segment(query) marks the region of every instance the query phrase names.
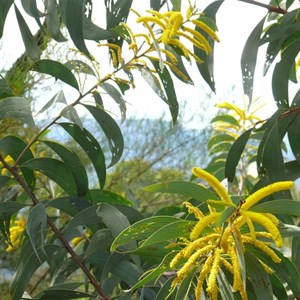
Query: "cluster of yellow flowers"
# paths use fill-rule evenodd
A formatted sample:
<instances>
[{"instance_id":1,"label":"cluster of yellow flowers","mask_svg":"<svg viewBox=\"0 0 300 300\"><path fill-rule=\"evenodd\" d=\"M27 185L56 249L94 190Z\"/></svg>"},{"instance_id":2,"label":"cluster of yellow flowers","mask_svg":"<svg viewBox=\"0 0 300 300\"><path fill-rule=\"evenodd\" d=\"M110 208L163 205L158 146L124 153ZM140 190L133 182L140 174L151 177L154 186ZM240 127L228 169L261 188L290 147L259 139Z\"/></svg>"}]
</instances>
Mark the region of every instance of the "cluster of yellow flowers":
<instances>
[{"instance_id":1,"label":"cluster of yellow flowers","mask_svg":"<svg viewBox=\"0 0 300 300\"><path fill-rule=\"evenodd\" d=\"M22 234L26 227L26 223L25 219L21 216L19 218L15 220L13 224L10 228L10 239L11 245L9 245L6 249L7 252L9 252L16 249L20 246Z\"/></svg>"},{"instance_id":2,"label":"cluster of yellow flowers","mask_svg":"<svg viewBox=\"0 0 300 300\"><path fill-rule=\"evenodd\" d=\"M170 264L170 268L175 268L179 265L183 264L177 273L172 285L174 287L179 284L192 272L196 272L200 269L197 286L195 292L196 299L200 300L205 279L207 286L206 291L211 299L218 299L218 294L217 277L219 273L219 269L222 265L233 274L233 289L239 292L243 300L247 298L239 258L238 246L244 248L244 244L251 244L265 253L276 263L280 263L280 259L273 250L269 246L272 240L278 248L282 246L282 237L278 228L279 221L275 215L268 213L259 213L248 210L254 205L264 198L276 192L292 188L294 184L292 181L287 181L277 182L264 187L252 194L245 200L236 205L232 200L224 186L214 176L199 168L194 168L192 173L196 176L204 180L213 188L220 198L220 200L208 200L208 204L210 212L208 215L204 215L198 208L187 202L185 204L189 212L193 214L199 220L191 231L189 239L184 241L185 247L177 253ZM225 220L224 226L213 226L220 217L223 211L217 211L215 207L221 207L233 207L233 213ZM261 225L266 231L256 231L254 223ZM261 262L267 272L273 272L268 266ZM260 236L270 241L260 240ZM246 225L243 231L241 229L243 225Z\"/></svg>"},{"instance_id":3,"label":"cluster of yellow flowers","mask_svg":"<svg viewBox=\"0 0 300 300\"><path fill-rule=\"evenodd\" d=\"M122 50L119 45L111 43L99 44L99 46L108 46L114 67L117 68L121 62L123 68L133 68L135 63L147 65L142 58L145 57L149 59L158 61L168 66L184 79L188 78L178 69L177 64L178 60L174 54L166 46L176 49L180 53L188 60L194 59L198 63L204 62L189 49L189 44L203 50L208 55L211 51L211 46L204 34L206 34L214 40L219 41L215 31L199 18L200 13L191 5L187 11L185 18L180 11L173 11L161 12L153 10L145 10L149 15L143 16L133 9L131 9L138 17L136 22L143 24L146 31L135 33L132 30L126 23L120 23L127 33L125 39L129 44L129 49L133 51L135 57L128 63L124 64L122 56ZM148 48L143 47L143 45L148 45ZM154 52L158 55L153 55ZM139 38L143 40L138 41Z\"/></svg>"}]
</instances>

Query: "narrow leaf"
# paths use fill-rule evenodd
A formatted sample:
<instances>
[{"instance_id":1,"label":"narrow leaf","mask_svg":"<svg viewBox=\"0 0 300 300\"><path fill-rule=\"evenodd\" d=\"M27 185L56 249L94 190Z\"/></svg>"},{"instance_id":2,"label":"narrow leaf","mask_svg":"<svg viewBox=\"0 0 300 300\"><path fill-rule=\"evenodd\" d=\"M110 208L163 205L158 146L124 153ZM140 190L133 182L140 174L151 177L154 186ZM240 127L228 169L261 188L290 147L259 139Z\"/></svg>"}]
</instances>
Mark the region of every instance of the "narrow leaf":
<instances>
[{"instance_id":1,"label":"narrow leaf","mask_svg":"<svg viewBox=\"0 0 300 300\"><path fill-rule=\"evenodd\" d=\"M2 6L0 12L0 39L2 38L3 34L3 30L6 18L9 10L11 6L14 2L14 0L2 0L1 5Z\"/></svg>"},{"instance_id":2,"label":"narrow leaf","mask_svg":"<svg viewBox=\"0 0 300 300\"><path fill-rule=\"evenodd\" d=\"M108 140L110 149L112 155L111 162L108 167L110 167L116 164L120 159L122 155L124 147L124 142L122 133L118 125L110 115L106 113L103 109L99 108L89 105L84 105L85 108L91 113L102 129Z\"/></svg>"},{"instance_id":3,"label":"narrow leaf","mask_svg":"<svg viewBox=\"0 0 300 300\"><path fill-rule=\"evenodd\" d=\"M179 221L179 219L175 217L167 216L158 216L152 217L139 221L127 228L118 235L114 241L111 246L111 251L115 251L119 247L124 245L129 242L136 240L142 240L148 237L159 229L163 226L168 224L172 222Z\"/></svg>"},{"instance_id":4,"label":"narrow leaf","mask_svg":"<svg viewBox=\"0 0 300 300\"><path fill-rule=\"evenodd\" d=\"M19 10L15 4L15 11L18 23L21 33L24 44L26 49L26 53L33 59L31 60L37 60L41 57L41 52L28 26Z\"/></svg>"},{"instance_id":5,"label":"narrow leaf","mask_svg":"<svg viewBox=\"0 0 300 300\"><path fill-rule=\"evenodd\" d=\"M243 81L244 92L249 98L249 106L252 100L253 86L254 78L254 74L256 66L257 56L260 39L262 33L263 27L265 20L265 16L256 26L251 33L248 38L245 45L242 53L241 62L241 66Z\"/></svg>"},{"instance_id":6,"label":"narrow leaf","mask_svg":"<svg viewBox=\"0 0 300 300\"><path fill-rule=\"evenodd\" d=\"M60 115L64 117L74 123L79 126L82 131L83 129L83 125L81 120L74 106L72 105L67 105L60 113Z\"/></svg>"},{"instance_id":7,"label":"narrow leaf","mask_svg":"<svg viewBox=\"0 0 300 300\"><path fill-rule=\"evenodd\" d=\"M52 106L57 103L62 103L67 105L67 102L63 91L61 90L52 97L41 109L37 114L41 114L42 113Z\"/></svg>"},{"instance_id":8,"label":"narrow leaf","mask_svg":"<svg viewBox=\"0 0 300 300\"><path fill-rule=\"evenodd\" d=\"M64 162L72 174L76 184L78 197L79 196L83 196L87 194L88 190L88 177L85 168L77 154L70 149L56 142L52 141L43 141L43 143L50 147L53 151L57 153Z\"/></svg>"},{"instance_id":9,"label":"narrow leaf","mask_svg":"<svg viewBox=\"0 0 300 300\"><path fill-rule=\"evenodd\" d=\"M287 200L274 200L266 202L254 206L250 209L253 211L264 213L280 214L296 216L300 216L300 202L286 199Z\"/></svg>"},{"instance_id":10,"label":"narrow leaf","mask_svg":"<svg viewBox=\"0 0 300 300\"><path fill-rule=\"evenodd\" d=\"M41 262L41 260L37 249L41 248L44 252L44 250L45 230L47 226L47 216L44 205L40 203L36 205L31 209L26 222L26 230L30 239L33 249L36 255Z\"/></svg>"},{"instance_id":11,"label":"narrow leaf","mask_svg":"<svg viewBox=\"0 0 300 300\"><path fill-rule=\"evenodd\" d=\"M30 126L33 127L35 126L31 111L30 105L30 101L22 97L7 97L9 98L4 98L0 99L0 120L11 117L26 123Z\"/></svg>"},{"instance_id":12,"label":"narrow leaf","mask_svg":"<svg viewBox=\"0 0 300 300\"><path fill-rule=\"evenodd\" d=\"M66 25L69 32L72 40L77 48L82 52L89 57L91 55L90 54L86 46L83 36L83 19L85 6L85 2L81 0L66 0Z\"/></svg>"},{"instance_id":13,"label":"narrow leaf","mask_svg":"<svg viewBox=\"0 0 300 300\"><path fill-rule=\"evenodd\" d=\"M1 220L5 219L9 217L16 212L23 208L27 206L26 204L21 203L13 201L9 201L5 202L0 202L0 220Z\"/></svg>"},{"instance_id":14,"label":"narrow leaf","mask_svg":"<svg viewBox=\"0 0 300 300\"><path fill-rule=\"evenodd\" d=\"M197 200L202 202L207 200L210 199L218 199L216 195L212 192L205 188L195 183L182 181L169 181L148 186L148 187L144 188L145 191L149 192L172 193L183 195Z\"/></svg>"},{"instance_id":15,"label":"narrow leaf","mask_svg":"<svg viewBox=\"0 0 300 300\"><path fill-rule=\"evenodd\" d=\"M22 167L41 172L55 182L70 195L74 197L77 193L76 184L73 176L67 165L63 162L59 160L51 158L37 158L28 161L22 165Z\"/></svg>"},{"instance_id":16,"label":"narrow leaf","mask_svg":"<svg viewBox=\"0 0 300 300\"><path fill-rule=\"evenodd\" d=\"M225 177L231 182L233 182L235 176L236 168L241 157L247 142L252 132L253 128L250 128L241 135L232 145L228 153L225 166Z\"/></svg>"},{"instance_id":17,"label":"narrow leaf","mask_svg":"<svg viewBox=\"0 0 300 300\"><path fill-rule=\"evenodd\" d=\"M79 126L75 124L67 123L59 123L59 125L71 135L74 140L79 144L86 153L90 159L95 169L99 182L101 188L105 185L106 172L106 168L104 155L101 147L97 141L92 134L85 129L81 130Z\"/></svg>"},{"instance_id":18,"label":"narrow leaf","mask_svg":"<svg viewBox=\"0 0 300 300\"><path fill-rule=\"evenodd\" d=\"M56 61L43 59L35 62L32 68L33 70L34 71L47 74L52 76L62 81L71 86L77 90L79 90L79 87L76 79L72 72L64 65Z\"/></svg>"}]
</instances>

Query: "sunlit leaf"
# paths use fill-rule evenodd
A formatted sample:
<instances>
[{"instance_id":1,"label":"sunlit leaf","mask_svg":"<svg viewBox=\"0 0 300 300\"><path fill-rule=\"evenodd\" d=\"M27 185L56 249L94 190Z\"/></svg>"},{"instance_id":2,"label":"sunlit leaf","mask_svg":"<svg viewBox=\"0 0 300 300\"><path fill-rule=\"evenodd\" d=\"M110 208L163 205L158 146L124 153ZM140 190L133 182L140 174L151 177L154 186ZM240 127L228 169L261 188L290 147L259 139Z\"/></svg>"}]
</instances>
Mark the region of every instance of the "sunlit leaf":
<instances>
[{"instance_id":1,"label":"sunlit leaf","mask_svg":"<svg viewBox=\"0 0 300 300\"><path fill-rule=\"evenodd\" d=\"M4 98L0 99L0 120L11 117L21 121L28 124L29 126L33 127L35 126L31 111L30 105L30 101L25 98L21 97L6 97L8 98Z\"/></svg>"},{"instance_id":2,"label":"sunlit leaf","mask_svg":"<svg viewBox=\"0 0 300 300\"><path fill-rule=\"evenodd\" d=\"M231 135L225 134L217 134L213 136L212 136L209 141L207 146L209 150L210 149L215 145L219 143L227 142L231 142L235 140Z\"/></svg>"},{"instance_id":3,"label":"sunlit leaf","mask_svg":"<svg viewBox=\"0 0 300 300\"><path fill-rule=\"evenodd\" d=\"M234 206L230 206L226 208L225 208L221 214L219 218L213 225L215 227L220 227L235 211L236 213L236 207Z\"/></svg>"},{"instance_id":4,"label":"sunlit leaf","mask_svg":"<svg viewBox=\"0 0 300 300\"><path fill-rule=\"evenodd\" d=\"M60 112L60 116L62 116L71 121L80 127L81 130L83 130L83 125L81 120L74 106L72 105L67 105L67 106L63 108L64 109Z\"/></svg>"},{"instance_id":5,"label":"sunlit leaf","mask_svg":"<svg viewBox=\"0 0 300 300\"><path fill-rule=\"evenodd\" d=\"M143 243L138 246L141 247L147 247L154 244L165 241L167 241L175 239L179 237L187 237L189 236L191 231L195 225L195 222L192 221L180 220L168 224L163 226L146 239Z\"/></svg>"},{"instance_id":6,"label":"sunlit leaf","mask_svg":"<svg viewBox=\"0 0 300 300\"><path fill-rule=\"evenodd\" d=\"M70 149L63 145L53 141L43 141L43 143L50 147L53 151L57 153L64 162L72 174L76 184L78 196L83 196L87 194L88 190L88 177L85 168L77 154Z\"/></svg>"},{"instance_id":7,"label":"sunlit leaf","mask_svg":"<svg viewBox=\"0 0 300 300\"><path fill-rule=\"evenodd\" d=\"M106 168L104 155L102 149L97 141L92 134L85 129L81 130L79 126L75 124L67 123L59 123L59 125L67 131L72 137L84 150L90 159L95 169L101 188L103 188L105 182L106 174Z\"/></svg>"},{"instance_id":8,"label":"sunlit leaf","mask_svg":"<svg viewBox=\"0 0 300 300\"><path fill-rule=\"evenodd\" d=\"M265 16L256 26L251 33L248 38L245 45L242 53L241 62L241 67L243 79L243 84L244 92L248 97L250 101L249 104L251 103L253 90L254 74L256 66L257 56L259 46L260 38L262 33L263 27L265 20Z\"/></svg>"},{"instance_id":9,"label":"sunlit leaf","mask_svg":"<svg viewBox=\"0 0 300 300\"><path fill-rule=\"evenodd\" d=\"M31 160L30 160L23 164L22 167L41 172L55 182L70 195L76 196L77 192L76 184L73 176L67 165L63 162L59 160L51 158L36 158Z\"/></svg>"},{"instance_id":10,"label":"sunlit leaf","mask_svg":"<svg viewBox=\"0 0 300 300\"><path fill-rule=\"evenodd\" d=\"M43 252L44 250L45 231L47 224L47 216L44 205L40 203L39 203L32 208L27 218L26 225L26 229L34 251L39 260L41 261L41 258L39 256L38 249L41 248Z\"/></svg>"},{"instance_id":11,"label":"sunlit leaf","mask_svg":"<svg viewBox=\"0 0 300 300\"><path fill-rule=\"evenodd\" d=\"M169 193L173 193L183 195L197 200L202 202L207 200L210 199L217 199L217 195L207 189L197 184L191 182L181 181L170 181L168 182L164 182L155 184L144 188L145 191L150 192Z\"/></svg>"},{"instance_id":12,"label":"sunlit leaf","mask_svg":"<svg viewBox=\"0 0 300 300\"><path fill-rule=\"evenodd\" d=\"M136 240L142 240L148 237L162 227L170 223L181 220L177 218L169 216L158 216L152 217L139 221L127 228L118 235L114 241L111 246L111 251L115 251L117 248L126 244L129 242Z\"/></svg>"},{"instance_id":13,"label":"sunlit leaf","mask_svg":"<svg viewBox=\"0 0 300 300\"><path fill-rule=\"evenodd\" d=\"M239 128L240 128L240 125L238 121L232 116L227 114L223 114L212 118L211 123L218 122L222 122L227 123L229 124L229 128L233 126Z\"/></svg>"},{"instance_id":14,"label":"sunlit leaf","mask_svg":"<svg viewBox=\"0 0 300 300\"><path fill-rule=\"evenodd\" d=\"M62 81L71 86L77 90L79 90L79 87L76 79L72 72L64 65L56 61L52 60L43 59L35 62L32 68L35 71L40 73L44 73L52 76Z\"/></svg>"},{"instance_id":15,"label":"sunlit leaf","mask_svg":"<svg viewBox=\"0 0 300 300\"><path fill-rule=\"evenodd\" d=\"M19 10L15 4L15 11L19 27L26 50L26 52L32 59L33 60L37 60L41 57L41 52L27 24Z\"/></svg>"},{"instance_id":16,"label":"sunlit leaf","mask_svg":"<svg viewBox=\"0 0 300 300\"><path fill-rule=\"evenodd\" d=\"M113 118L102 109L100 108L89 105L84 105L85 108L91 113L102 129L108 140L110 149L112 155L111 162L108 167L110 167L117 163L120 159L122 155L124 147L124 142L122 133L118 125Z\"/></svg>"},{"instance_id":17,"label":"sunlit leaf","mask_svg":"<svg viewBox=\"0 0 300 300\"><path fill-rule=\"evenodd\" d=\"M255 205L250 209L253 211L264 213L281 214L285 214L295 216L300 216L300 202L286 199L287 200L274 200Z\"/></svg>"}]
</instances>

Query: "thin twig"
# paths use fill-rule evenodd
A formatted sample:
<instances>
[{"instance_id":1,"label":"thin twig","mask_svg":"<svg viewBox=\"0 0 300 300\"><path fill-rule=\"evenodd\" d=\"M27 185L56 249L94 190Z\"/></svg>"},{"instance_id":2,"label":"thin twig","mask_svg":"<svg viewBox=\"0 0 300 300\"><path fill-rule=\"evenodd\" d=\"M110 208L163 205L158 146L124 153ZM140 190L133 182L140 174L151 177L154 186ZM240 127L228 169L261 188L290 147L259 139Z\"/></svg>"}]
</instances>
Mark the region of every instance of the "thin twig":
<instances>
[{"instance_id":1,"label":"thin twig","mask_svg":"<svg viewBox=\"0 0 300 300\"><path fill-rule=\"evenodd\" d=\"M250 0L239 0L237 1L243 2L254 5L262 7L268 9L269 12L273 12L281 14L283 14L287 13L287 10L283 9L279 7L273 6L259 2L260 1Z\"/></svg>"}]
</instances>

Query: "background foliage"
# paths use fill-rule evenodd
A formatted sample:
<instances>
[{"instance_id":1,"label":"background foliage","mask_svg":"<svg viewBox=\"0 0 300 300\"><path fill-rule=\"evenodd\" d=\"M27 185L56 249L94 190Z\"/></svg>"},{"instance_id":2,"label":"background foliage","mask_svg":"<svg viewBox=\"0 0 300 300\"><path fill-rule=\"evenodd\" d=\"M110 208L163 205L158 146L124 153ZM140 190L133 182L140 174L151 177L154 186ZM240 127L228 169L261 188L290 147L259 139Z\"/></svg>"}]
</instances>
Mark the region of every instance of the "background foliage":
<instances>
[{"instance_id":1,"label":"background foliage","mask_svg":"<svg viewBox=\"0 0 300 300\"><path fill-rule=\"evenodd\" d=\"M223 110L210 122L214 125L210 138L199 131L185 131L178 121L179 109L175 80L194 84L186 68L187 62L195 65L208 86L214 91L213 54L217 28L217 12L224 1L217 0L200 9L192 1L148 1L150 11L130 10L134 1L102 1L96 10L96 0L25 1L2 0L0 15L0 38L2 38L8 12L13 11L26 51L9 70L3 70L0 81L0 136L1 188L0 211L1 249L11 251L1 255L2 266L15 270L9 289L9 299L93 298L108 299L194 299L198 276L204 265L204 260L199 260L194 271L177 285L172 284L177 272L170 263L180 250L197 220L187 208L182 207L183 200L200 209L206 217L213 212L209 201L219 196L208 187L203 187L187 169L197 164L204 166L220 180L227 178L235 207L216 207L222 216L202 234L229 226L235 212L239 212L245 198L261 188L278 181L297 180L300 175L299 114L299 90L292 94L289 82L297 83L299 62L299 5L297 1L271 1L268 5L246 0L248 4L268 8L266 16L257 24L248 38L241 57L241 73L245 94L248 99L243 108L225 101L217 106ZM297 194L285 189L269 194L255 212L274 214L280 221L278 227L282 236L291 238L287 244L292 254L280 253L273 243L268 244L282 261L279 265L252 244L243 250L235 240L235 246L246 287L246 297L235 287L235 276L222 266L215 279L218 286L217 295L210 292L210 279L203 283L202 298L242 299L274 299L300 299L299 250L299 235L298 218L300 210ZM141 77L170 109L173 126L161 120L155 122L126 120L126 103L124 93L138 84ZM272 72L272 92L278 109L270 118L262 120L255 116L257 108L252 97L258 50L262 45L266 51L264 74ZM45 90L45 82L61 82L59 89L39 106L34 97ZM106 107L110 101L119 108L119 118L112 114ZM35 21L38 31L33 33L27 17ZM130 16L138 21L134 26L128 21ZM261 230L261 224L255 224L255 231ZM269 274L263 266L271 268L274 272ZM101 28L95 20L104 20ZM67 45L61 54L59 45ZM254 163L256 172L249 172ZM290 148L289 156L282 152Z\"/></svg>"}]
</instances>

